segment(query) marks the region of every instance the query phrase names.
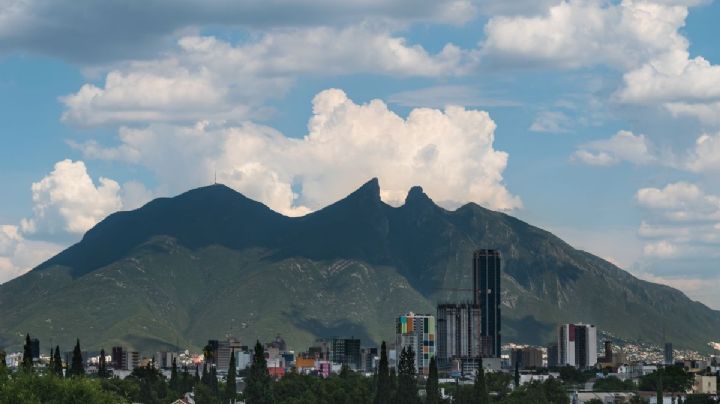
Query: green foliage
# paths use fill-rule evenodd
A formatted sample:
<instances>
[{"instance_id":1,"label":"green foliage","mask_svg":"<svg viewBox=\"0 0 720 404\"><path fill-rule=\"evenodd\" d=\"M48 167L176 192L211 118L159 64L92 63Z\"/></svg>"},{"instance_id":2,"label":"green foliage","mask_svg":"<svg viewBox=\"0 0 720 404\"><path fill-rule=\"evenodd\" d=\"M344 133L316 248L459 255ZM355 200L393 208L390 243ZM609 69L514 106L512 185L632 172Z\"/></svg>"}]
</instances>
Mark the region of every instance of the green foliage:
<instances>
[{"instance_id":1,"label":"green foliage","mask_svg":"<svg viewBox=\"0 0 720 404\"><path fill-rule=\"evenodd\" d=\"M497 398L502 398L508 395L511 391L510 384L514 377L507 373L503 372L491 372L485 374L485 378L488 391L494 394Z\"/></svg>"},{"instance_id":2,"label":"green foliage","mask_svg":"<svg viewBox=\"0 0 720 404\"><path fill-rule=\"evenodd\" d=\"M107 368L106 359L106 355L104 349L101 349L100 353L98 369L98 374L97 374L99 378L105 378L109 377L109 372Z\"/></svg>"},{"instance_id":3,"label":"green foliage","mask_svg":"<svg viewBox=\"0 0 720 404\"><path fill-rule=\"evenodd\" d=\"M59 346L56 345L55 350L53 356L53 362L51 372L55 374L55 375L59 377L63 377L63 364L62 359L60 353Z\"/></svg>"},{"instance_id":4,"label":"green foliage","mask_svg":"<svg viewBox=\"0 0 720 404\"><path fill-rule=\"evenodd\" d=\"M149 363L147 366L141 367L134 369L130 375L125 379L139 386L137 396L133 397L134 401L139 401L145 404L153 404L160 403L168 397L175 397L169 390L165 379L161 372Z\"/></svg>"},{"instance_id":5,"label":"green foliage","mask_svg":"<svg viewBox=\"0 0 720 404\"><path fill-rule=\"evenodd\" d=\"M170 389L177 391L179 390L180 384L178 373L176 358L174 356L173 358L171 368L171 374L169 384Z\"/></svg>"},{"instance_id":6,"label":"green foliage","mask_svg":"<svg viewBox=\"0 0 720 404\"><path fill-rule=\"evenodd\" d=\"M641 377L639 383L639 389L643 391L657 391L660 389L665 392L684 392L691 388L693 381L693 375L687 372L681 366L667 366L656 371L648 375Z\"/></svg>"},{"instance_id":7,"label":"green foliage","mask_svg":"<svg viewBox=\"0 0 720 404\"><path fill-rule=\"evenodd\" d=\"M85 372L84 368L84 364L80 347L79 339L77 339L76 344L74 348L71 362L70 367L66 375L68 377L80 377L84 376Z\"/></svg>"},{"instance_id":8,"label":"green foliage","mask_svg":"<svg viewBox=\"0 0 720 404\"><path fill-rule=\"evenodd\" d=\"M392 389L386 345L385 341L382 341L380 353L380 358L377 371L374 404L390 404L392 401Z\"/></svg>"},{"instance_id":9,"label":"green foliage","mask_svg":"<svg viewBox=\"0 0 720 404\"><path fill-rule=\"evenodd\" d=\"M24 370L28 371L32 370L33 366L32 353L31 341L29 333L26 336L26 340L23 351L23 358L21 366Z\"/></svg>"},{"instance_id":10,"label":"green foliage","mask_svg":"<svg viewBox=\"0 0 720 404\"><path fill-rule=\"evenodd\" d=\"M46 403L61 404L105 404L122 403L126 401L120 396L102 388L100 381L94 379L78 378L66 379L55 377L51 375L41 375L36 372L17 372L7 379L0 378L0 403L42 404Z\"/></svg>"},{"instance_id":11,"label":"green foliage","mask_svg":"<svg viewBox=\"0 0 720 404\"><path fill-rule=\"evenodd\" d=\"M594 371L582 371L572 366L567 365L559 368L560 378L564 383L570 384L581 384L587 382L594 375Z\"/></svg>"},{"instance_id":12,"label":"green foliage","mask_svg":"<svg viewBox=\"0 0 720 404\"><path fill-rule=\"evenodd\" d=\"M584 402L586 403L584 404L603 404L605 403L601 400L597 398L594 398Z\"/></svg>"},{"instance_id":13,"label":"green foliage","mask_svg":"<svg viewBox=\"0 0 720 404\"><path fill-rule=\"evenodd\" d=\"M490 398L488 389L485 378L485 373L482 358L479 358L478 367L477 366L473 388L474 392L474 397L473 404L490 404Z\"/></svg>"},{"instance_id":14,"label":"green foliage","mask_svg":"<svg viewBox=\"0 0 720 404\"><path fill-rule=\"evenodd\" d=\"M233 348L231 354L226 381L224 396L226 401L235 400L237 397L236 374L236 366L235 353Z\"/></svg>"},{"instance_id":15,"label":"green foliage","mask_svg":"<svg viewBox=\"0 0 720 404\"><path fill-rule=\"evenodd\" d=\"M570 400L564 385L560 381L553 379L549 379L544 382L536 381L532 381L523 385L516 389L500 402L506 404L569 404Z\"/></svg>"},{"instance_id":16,"label":"green foliage","mask_svg":"<svg viewBox=\"0 0 720 404\"><path fill-rule=\"evenodd\" d=\"M634 382L630 380L623 381L618 378L614 376L611 376L599 379L593 384L593 390L596 391L609 392L632 391L636 390L636 386Z\"/></svg>"},{"instance_id":17,"label":"green foliage","mask_svg":"<svg viewBox=\"0 0 720 404\"><path fill-rule=\"evenodd\" d=\"M636 396L631 397L629 403L632 404L649 404L649 400L642 397L638 395L634 395Z\"/></svg>"},{"instance_id":18,"label":"green foliage","mask_svg":"<svg viewBox=\"0 0 720 404\"><path fill-rule=\"evenodd\" d=\"M426 381L425 388L426 393L425 396L425 404L439 404L441 400L440 392L438 383L439 379L436 358L433 356L430 361L429 368L428 377Z\"/></svg>"},{"instance_id":19,"label":"green foliage","mask_svg":"<svg viewBox=\"0 0 720 404\"><path fill-rule=\"evenodd\" d=\"M253 359L248 376L246 380L246 386L244 392L244 398L247 404L271 404L274 402L270 376L269 375L263 347L258 340L255 345Z\"/></svg>"},{"instance_id":20,"label":"green foliage","mask_svg":"<svg viewBox=\"0 0 720 404\"><path fill-rule=\"evenodd\" d=\"M333 375L327 379L323 379L316 376L302 375L295 372L291 372L273 384L273 396L277 404L335 404L370 404L374 398L371 392L373 380L357 373L349 372L343 377Z\"/></svg>"},{"instance_id":21,"label":"green foliage","mask_svg":"<svg viewBox=\"0 0 720 404\"><path fill-rule=\"evenodd\" d=\"M687 394L685 401L682 403L687 404L714 404L715 400L710 395L700 394L689 394L688 396Z\"/></svg>"},{"instance_id":22,"label":"green foliage","mask_svg":"<svg viewBox=\"0 0 720 404\"><path fill-rule=\"evenodd\" d=\"M0 371L5 371L7 370L6 359L6 353L4 350L0 349Z\"/></svg>"},{"instance_id":23,"label":"green foliage","mask_svg":"<svg viewBox=\"0 0 720 404\"><path fill-rule=\"evenodd\" d=\"M411 345L406 348L403 348L400 355L400 359L398 369L398 387L394 402L400 404L416 404L420 402L417 385L415 362L415 353Z\"/></svg>"}]
</instances>

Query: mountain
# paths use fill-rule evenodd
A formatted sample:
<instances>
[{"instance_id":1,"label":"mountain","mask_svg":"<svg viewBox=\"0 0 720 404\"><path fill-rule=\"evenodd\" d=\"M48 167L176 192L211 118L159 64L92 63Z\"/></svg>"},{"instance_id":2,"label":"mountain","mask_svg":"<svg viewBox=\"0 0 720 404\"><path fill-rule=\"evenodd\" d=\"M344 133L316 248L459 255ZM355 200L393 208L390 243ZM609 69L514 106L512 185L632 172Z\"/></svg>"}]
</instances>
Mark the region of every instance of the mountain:
<instances>
[{"instance_id":1,"label":"mountain","mask_svg":"<svg viewBox=\"0 0 720 404\"><path fill-rule=\"evenodd\" d=\"M505 214L491 211L470 203L450 212L436 205L418 186L411 189L403 206L393 207L381 202L378 180L373 179L345 198L321 210L302 217L288 218L220 184L199 188L173 198L159 198L134 211L114 213L86 233L81 241L19 278L0 285L0 346L20 347L26 332L41 338L41 344L60 344L68 350L76 337L90 350L119 344L145 351L176 347L202 347L208 339L234 334L250 345L255 339L268 340L279 334L295 349L305 349L315 337L340 335L360 337L366 342L393 339L395 315L409 311L432 314L438 301L468 301L471 296L461 289L472 283L471 259L474 248L499 248L503 259L503 340L539 344L551 341L557 323L587 321L620 338L662 343L663 334L678 347L707 350L707 342L720 340L720 313L689 299L676 289L643 281L587 252L577 250L550 233Z\"/></svg>"}]
</instances>

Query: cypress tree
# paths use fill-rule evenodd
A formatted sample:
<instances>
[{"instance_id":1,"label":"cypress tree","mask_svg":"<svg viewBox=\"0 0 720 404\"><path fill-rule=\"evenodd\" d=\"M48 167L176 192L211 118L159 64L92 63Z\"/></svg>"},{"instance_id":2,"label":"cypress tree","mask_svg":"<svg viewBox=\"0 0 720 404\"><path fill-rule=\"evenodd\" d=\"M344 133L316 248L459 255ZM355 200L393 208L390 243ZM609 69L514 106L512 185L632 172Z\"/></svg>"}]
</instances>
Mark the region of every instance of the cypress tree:
<instances>
[{"instance_id":1,"label":"cypress tree","mask_svg":"<svg viewBox=\"0 0 720 404\"><path fill-rule=\"evenodd\" d=\"M199 374L199 365L196 364L196 366L194 378L193 385L196 386L201 383L201 378Z\"/></svg>"},{"instance_id":2,"label":"cypress tree","mask_svg":"<svg viewBox=\"0 0 720 404\"><path fill-rule=\"evenodd\" d=\"M183 393L188 392L192 390L192 380L190 376L189 371L187 366L183 366L183 372L181 382L180 393Z\"/></svg>"},{"instance_id":3,"label":"cypress tree","mask_svg":"<svg viewBox=\"0 0 720 404\"><path fill-rule=\"evenodd\" d=\"M237 395L236 382L236 365L234 349L232 349L226 381L225 390L225 397L227 401L234 403L236 399Z\"/></svg>"},{"instance_id":4,"label":"cypress tree","mask_svg":"<svg viewBox=\"0 0 720 404\"><path fill-rule=\"evenodd\" d=\"M63 377L63 366L62 359L60 355L59 347L60 346L56 345L54 353L53 363L53 367L51 370L56 376Z\"/></svg>"},{"instance_id":5,"label":"cypress tree","mask_svg":"<svg viewBox=\"0 0 720 404\"><path fill-rule=\"evenodd\" d=\"M170 389L177 391L179 387L177 369L176 359L177 358L173 357L171 370L171 374L169 384Z\"/></svg>"},{"instance_id":6,"label":"cypress tree","mask_svg":"<svg viewBox=\"0 0 720 404\"><path fill-rule=\"evenodd\" d=\"M109 377L109 373L107 369L106 358L104 348L101 348L99 360L98 371L98 377L103 378L107 378Z\"/></svg>"},{"instance_id":7,"label":"cypress tree","mask_svg":"<svg viewBox=\"0 0 720 404\"><path fill-rule=\"evenodd\" d=\"M656 396L658 404L663 402L663 378L662 371L663 370L659 369L656 371L657 375L657 379L656 384L657 382L656 388L657 386Z\"/></svg>"},{"instance_id":8,"label":"cypress tree","mask_svg":"<svg viewBox=\"0 0 720 404\"><path fill-rule=\"evenodd\" d=\"M80 347L79 339L77 339L76 344L74 348L71 362L70 367L68 374L69 377L79 376L83 376L85 374L83 361L82 354Z\"/></svg>"},{"instance_id":9,"label":"cypress tree","mask_svg":"<svg viewBox=\"0 0 720 404\"><path fill-rule=\"evenodd\" d=\"M29 333L26 336L26 341L24 347L22 365L23 370L32 370L33 366L32 353L32 348Z\"/></svg>"},{"instance_id":10,"label":"cypress tree","mask_svg":"<svg viewBox=\"0 0 720 404\"><path fill-rule=\"evenodd\" d=\"M374 404L389 404L391 401L391 390L389 369L389 365L385 341L383 341L381 345L380 359L377 372L377 382L374 400Z\"/></svg>"},{"instance_id":11,"label":"cypress tree","mask_svg":"<svg viewBox=\"0 0 720 404\"><path fill-rule=\"evenodd\" d=\"M266 360L264 354L264 350L258 339L254 351L253 359L247 379L246 386L244 393L247 404L270 404L274 402L271 387L271 380L268 372Z\"/></svg>"},{"instance_id":12,"label":"cypress tree","mask_svg":"<svg viewBox=\"0 0 720 404\"><path fill-rule=\"evenodd\" d=\"M0 371L3 371L7 370L6 359L6 353L5 351L0 349Z\"/></svg>"},{"instance_id":13,"label":"cypress tree","mask_svg":"<svg viewBox=\"0 0 720 404\"><path fill-rule=\"evenodd\" d=\"M395 402L403 404L414 404L419 402L417 387L415 363L415 353L411 345L402 349L398 369L398 387Z\"/></svg>"},{"instance_id":14,"label":"cypress tree","mask_svg":"<svg viewBox=\"0 0 720 404\"><path fill-rule=\"evenodd\" d=\"M389 402L393 402L394 404L394 399L397 392L398 386L398 381L397 372L395 367L394 367L390 369L389 377L390 393L390 398L391 398Z\"/></svg>"},{"instance_id":15,"label":"cypress tree","mask_svg":"<svg viewBox=\"0 0 720 404\"><path fill-rule=\"evenodd\" d=\"M439 404L441 399L440 394L439 387L439 383L438 370L435 355L430 360L428 378L426 382L426 404Z\"/></svg>"},{"instance_id":16,"label":"cypress tree","mask_svg":"<svg viewBox=\"0 0 720 404\"><path fill-rule=\"evenodd\" d=\"M479 358L478 369L477 368L474 384L474 402L477 404L489 404L490 400L485 378L482 358Z\"/></svg>"},{"instance_id":17,"label":"cypress tree","mask_svg":"<svg viewBox=\"0 0 720 404\"><path fill-rule=\"evenodd\" d=\"M219 396L219 390L217 374L215 365L212 365L210 369L209 376L209 386L214 396L217 397Z\"/></svg>"},{"instance_id":18,"label":"cypress tree","mask_svg":"<svg viewBox=\"0 0 720 404\"><path fill-rule=\"evenodd\" d=\"M519 361L516 360L515 364L515 368L514 379L515 389L517 389L520 385L520 380L519 365Z\"/></svg>"},{"instance_id":19,"label":"cypress tree","mask_svg":"<svg viewBox=\"0 0 720 404\"><path fill-rule=\"evenodd\" d=\"M201 383L207 386L211 385L210 384L209 378L209 374L207 368L207 362L204 362L203 365L203 369L201 379L200 378Z\"/></svg>"}]
</instances>

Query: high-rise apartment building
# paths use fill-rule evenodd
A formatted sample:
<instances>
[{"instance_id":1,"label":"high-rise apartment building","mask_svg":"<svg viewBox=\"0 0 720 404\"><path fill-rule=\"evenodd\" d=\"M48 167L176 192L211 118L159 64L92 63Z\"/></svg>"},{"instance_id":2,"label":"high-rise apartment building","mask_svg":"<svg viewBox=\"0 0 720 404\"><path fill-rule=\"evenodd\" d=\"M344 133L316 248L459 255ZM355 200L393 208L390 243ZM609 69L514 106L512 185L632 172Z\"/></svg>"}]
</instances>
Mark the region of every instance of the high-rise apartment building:
<instances>
[{"instance_id":1,"label":"high-rise apartment building","mask_svg":"<svg viewBox=\"0 0 720 404\"><path fill-rule=\"evenodd\" d=\"M553 368L558 366L559 354L558 347L558 343L554 342L547 346L547 368Z\"/></svg>"},{"instance_id":2,"label":"high-rise apartment building","mask_svg":"<svg viewBox=\"0 0 720 404\"><path fill-rule=\"evenodd\" d=\"M119 346L114 346L116 347L112 347L111 356L111 366L115 369L120 370L126 368L123 366L124 358L123 348Z\"/></svg>"},{"instance_id":3,"label":"high-rise apartment building","mask_svg":"<svg viewBox=\"0 0 720 404\"><path fill-rule=\"evenodd\" d=\"M568 365L578 368L586 368L595 366L597 362L597 333L594 325L584 324L563 324L558 329L558 366L564 366Z\"/></svg>"},{"instance_id":4,"label":"high-rise apartment building","mask_svg":"<svg viewBox=\"0 0 720 404\"><path fill-rule=\"evenodd\" d=\"M674 364L674 360L673 349L672 343L665 343L664 348L664 364L666 365L670 365Z\"/></svg>"},{"instance_id":5,"label":"high-rise apartment building","mask_svg":"<svg viewBox=\"0 0 720 404\"><path fill-rule=\"evenodd\" d=\"M396 349L398 352L411 346L415 354L415 366L417 374L428 374L431 359L436 355L436 321L434 315L424 314L416 314L411 312L397 317L396 326Z\"/></svg>"},{"instance_id":6,"label":"high-rise apartment building","mask_svg":"<svg viewBox=\"0 0 720 404\"><path fill-rule=\"evenodd\" d=\"M501 347L501 315L500 311L501 299L500 279L501 275L501 258L498 250L482 249L475 251L473 255L473 275L474 303L481 308L481 331L483 349L482 356L487 357L500 357Z\"/></svg>"},{"instance_id":7,"label":"high-rise apartment building","mask_svg":"<svg viewBox=\"0 0 720 404\"><path fill-rule=\"evenodd\" d=\"M333 338L331 342L330 353L331 359L333 363L348 365L351 369L360 369L360 340L353 338Z\"/></svg>"},{"instance_id":8,"label":"high-rise apartment building","mask_svg":"<svg viewBox=\"0 0 720 404\"><path fill-rule=\"evenodd\" d=\"M517 364L520 369L534 369L543 367L542 352L539 348L528 347L526 348L519 348L511 350L510 360L513 367Z\"/></svg>"},{"instance_id":9,"label":"high-rise apartment building","mask_svg":"<svg viewBox=\"0 0 720 404\"><path fill-rule=\"evenodd\" d=\"M437 353L438 361L444 365L454 358L476 358L481 356L482 350L481 327L480 328L481 311L479 306L471 303L462 303L460 304L440 304L437 308Z\"/></svg>"}]
</instances>

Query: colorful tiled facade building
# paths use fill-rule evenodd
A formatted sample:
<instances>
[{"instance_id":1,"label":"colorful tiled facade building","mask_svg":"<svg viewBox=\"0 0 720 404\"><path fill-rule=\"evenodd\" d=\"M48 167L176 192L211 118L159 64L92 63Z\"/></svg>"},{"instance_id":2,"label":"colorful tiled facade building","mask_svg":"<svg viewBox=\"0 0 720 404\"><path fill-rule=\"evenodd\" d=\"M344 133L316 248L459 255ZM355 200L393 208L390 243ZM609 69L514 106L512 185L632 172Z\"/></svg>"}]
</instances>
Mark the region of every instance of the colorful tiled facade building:
<instances>
[{"instance_id":1,"label":"colorful tiled facade building","mask_svg":"<svg viewBox=\"0 0 720 404\"><path fill-rule=\"evenodd\" d=\"M435 356L436 350L436 328L435 317L432 315L423 315L411 313L398 317L396 324L396 350L399 351L411 345L416 355L415 362L417 374L423 374L427 375L429 371L430 359Z\"/></svg>"}]
</instances>

